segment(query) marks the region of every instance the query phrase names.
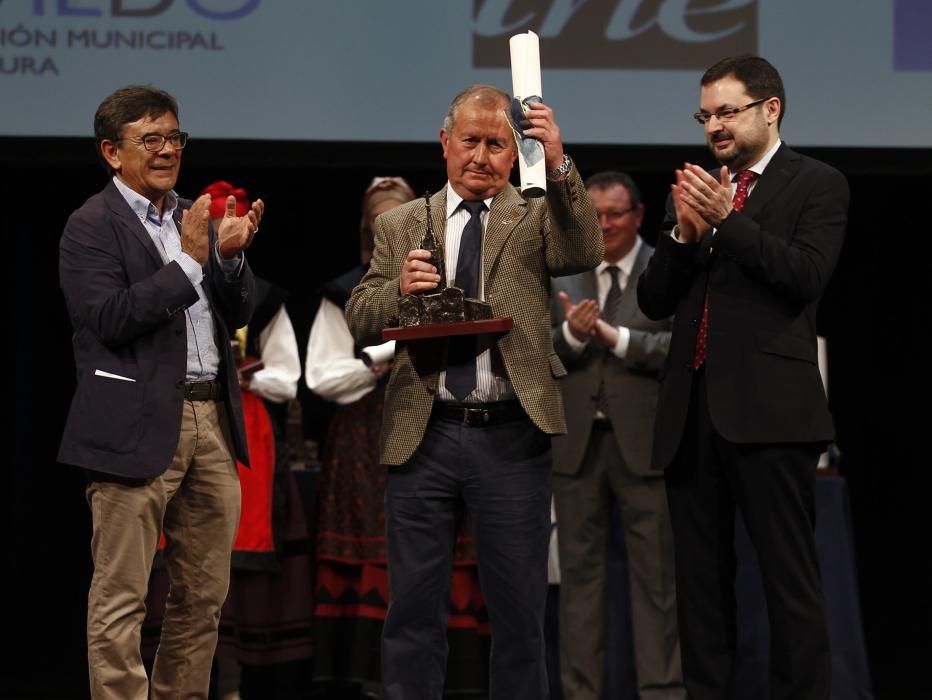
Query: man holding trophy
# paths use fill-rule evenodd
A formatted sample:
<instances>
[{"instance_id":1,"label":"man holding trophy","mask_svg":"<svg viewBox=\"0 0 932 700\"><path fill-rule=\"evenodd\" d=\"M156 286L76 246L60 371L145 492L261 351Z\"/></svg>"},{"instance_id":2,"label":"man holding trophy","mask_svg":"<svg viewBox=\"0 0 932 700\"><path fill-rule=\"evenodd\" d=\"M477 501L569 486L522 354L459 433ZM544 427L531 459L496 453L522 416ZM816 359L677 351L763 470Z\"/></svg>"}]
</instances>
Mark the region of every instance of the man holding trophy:
<instances>
[{"instance_id":1,"label":"man holding trophy","mask_svg":"<svg viewBox=\"0 0 932 700\"><path fill-rule=\"evenodd\" d=\"M442 252L447 281L470 297L490 304L493 317L513 319L512 329L504 334L437 335L399 342L385 400L381 458L386 467L386 523L391 601L382 641L383 699L441 698L446 664L446 618L457 520L466 507L472 516L481 583L491 621L490 699L539 700L547 696L544 631L551 492L551 436L566 431L558 379L566 373L551 346L549 278L591 270L603 259L603 243L597 217L580 176L565 152L552 109L541 102L526 104L523 119L514 124L511 97L495 87L475 84L454 97L440 133L449 183L430 198L431 227ZM358 344L379 342L383 328L398 315L401 296L433 292L442 280L420 244L428 227L426 203L416 199L377 218L375 229L375 249L370 268L345 307L348 324ZM547 170L546 196L524 198L508 181L517 156L516 125L525 138L539 141Z\"/></svg>"}]
</instances>

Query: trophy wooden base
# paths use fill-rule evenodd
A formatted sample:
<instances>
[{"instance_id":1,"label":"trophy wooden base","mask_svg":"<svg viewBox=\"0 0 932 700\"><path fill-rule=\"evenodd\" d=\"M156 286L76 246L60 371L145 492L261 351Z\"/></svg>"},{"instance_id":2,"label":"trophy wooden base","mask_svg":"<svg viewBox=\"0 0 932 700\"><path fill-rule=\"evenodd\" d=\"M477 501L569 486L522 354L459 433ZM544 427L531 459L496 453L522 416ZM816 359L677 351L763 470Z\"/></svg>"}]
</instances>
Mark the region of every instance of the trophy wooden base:
<instances>
[{"instance_id":1,"label":"trophy wooden base","mask_svg":"<svg viewBox=\"0 0 932 700\"><path fill-rule=\"evenodd\" d=\"M513 326L513 319L509 317L480 320L442 323L385 328L382 332L382 337L384 341L392 340L403 341L446 337L450 336L507 333Z\"/></svg>"}]
</instances>

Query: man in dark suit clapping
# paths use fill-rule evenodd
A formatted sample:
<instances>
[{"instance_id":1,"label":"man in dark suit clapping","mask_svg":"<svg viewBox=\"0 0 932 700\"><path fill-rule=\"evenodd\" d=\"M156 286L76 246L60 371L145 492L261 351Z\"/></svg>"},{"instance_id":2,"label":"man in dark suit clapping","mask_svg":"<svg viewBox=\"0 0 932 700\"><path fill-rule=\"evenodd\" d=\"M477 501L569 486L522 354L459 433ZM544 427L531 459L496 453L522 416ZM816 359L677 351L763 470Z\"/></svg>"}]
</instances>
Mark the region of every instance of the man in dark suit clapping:
<instances>
[{"instance_id":1,"label":"man in dark suit clapping","mask_svg":"<svg viewBox=\"0 0 932 700\"><path fill-rule=\"evenodd\" d=\"M232 545L240 514L240 491L236 459L248 464L236 370L230 347L231 332L247 323L253 310L254 280L243 253L257 231L264 207L259 199L244 216L235 216L235 197L228 197L226 214L215 233L209 222L210 195L191 203L173 192L188 134L179 129L177 102L169 93L148 86L127 86L103 100L94 119L97 151L113 179L69 217L60 244L60 282L72 323L77 385L58 455L61 462L82 467L88 475L87 500L92 513L94 573L89 593L87 629L89 674L92 698L134 699L207 696L220 609L227 593ZM162 530L166 537L165 556L171 587L150 687L138 648L149 575Z\"/></svg>"},{"instance_id":2,"label":"man in dark suit clapping","mask_svg":"<svg viewBox=\"0 0 932 700\"><path fill-rule=\"evenodd\" d=\"M679 620L684 677L691 700L734 697L736 647L734 519L736 505L740 510L759 559L770 620L770 697L774 700L828 699L831 657L814 538L816 463L834 430L817 364L816 310L842 248L849 194L845 177L830 166L797 153L781 142L779 131L786 103L782 81L776 69L762 57L744 56L720 60L701 79L700 109L694 116L704 127L709 147L723 167L712 174L690 163L677 172L667 210L665 231L638 285L639 305L649 318L676 317L658 408L654 463L665 471L674 534Z\"/></svg>"}]
</instances>

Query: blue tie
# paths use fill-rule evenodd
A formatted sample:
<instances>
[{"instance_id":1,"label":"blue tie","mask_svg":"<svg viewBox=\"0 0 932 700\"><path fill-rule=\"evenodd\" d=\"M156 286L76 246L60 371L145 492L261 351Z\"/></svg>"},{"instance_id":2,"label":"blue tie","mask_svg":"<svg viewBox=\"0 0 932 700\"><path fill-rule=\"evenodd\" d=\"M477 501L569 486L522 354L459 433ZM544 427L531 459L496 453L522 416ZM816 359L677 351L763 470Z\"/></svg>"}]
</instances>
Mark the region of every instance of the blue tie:
<instances>
[{"instance_id":1,"label":"blue tie","mask_svg":"<svg viewBox=\"0 0 932 700\"><path fill-rule=\"evenodd\" d=\"M463 290L466 297L478 299L479 289L479 277L481 266L481 246L483 229L480 215L486 208L483 201L464 201L459 205L470 213L471 217L463 229L458 255L455 281L455 285ZM450 337L448 352L445 388L459 401L464 401L476 387L476 376L477 336L471 335Z\"/></svg>"}]
</instances>

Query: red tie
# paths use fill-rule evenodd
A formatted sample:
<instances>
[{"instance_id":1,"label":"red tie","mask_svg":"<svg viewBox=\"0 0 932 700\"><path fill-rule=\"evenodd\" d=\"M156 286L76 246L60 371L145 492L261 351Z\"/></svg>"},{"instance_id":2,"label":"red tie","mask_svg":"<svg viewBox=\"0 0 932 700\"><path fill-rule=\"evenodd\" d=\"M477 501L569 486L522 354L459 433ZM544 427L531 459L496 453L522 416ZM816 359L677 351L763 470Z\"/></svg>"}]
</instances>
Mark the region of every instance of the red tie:
<instances>
[{"instance_id":1,"label":"red tie","mask_svg":"<svg viewBox=\"0 0 932 700\"><path fill-rule=\"evenodd\" d=\"M708 334L709 302L708 290L707 288L704 300L703 310L697 334L695 353L692 368L697 369L702 366L706 358ZM748 170L738 171L736 188L733 200L733 210L741 211L746 201L750 184L757 176L755 172Z\"/></svg>"}]
</instances>

